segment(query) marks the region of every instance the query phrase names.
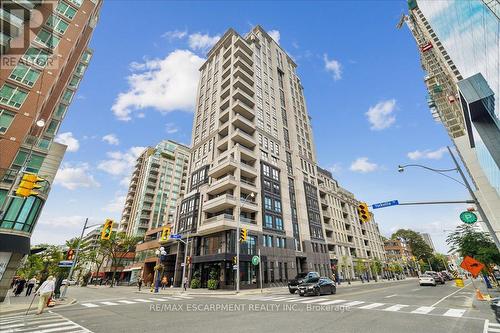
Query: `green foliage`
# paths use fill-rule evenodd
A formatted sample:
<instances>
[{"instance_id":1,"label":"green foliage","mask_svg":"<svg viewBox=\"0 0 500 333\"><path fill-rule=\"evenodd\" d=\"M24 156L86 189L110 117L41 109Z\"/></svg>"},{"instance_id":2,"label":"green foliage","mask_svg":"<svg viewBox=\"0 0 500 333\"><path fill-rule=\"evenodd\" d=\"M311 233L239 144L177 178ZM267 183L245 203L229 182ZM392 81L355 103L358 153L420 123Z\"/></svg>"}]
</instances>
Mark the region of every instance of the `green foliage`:
<instances>
[{"instance_id":1,"label":"green foliage","mask_svg":"<svg viewBox=\"0 0 500 333\"><path fill-rule=\"evenodd\" d=\"M379 259L375 259L371 264L371 268L373 273L376 274L380 274L382 270L382 263Z\"/></svg>"},{"instance_id":2,"label":"green foliage","mask_svg":"<svg viewBox=\"0 0 500 333\"><path fill-rule=\"evenodd\" d=\"M417 232L409 229L400 229L391 235L391 239L398 239L398 238L402 239L409 245L413 255L417 258L423 258L427 259L432 257L433 253L432 249Z\"/></svg>"},{"instance_id":3,"label":"green foliage","mask_svg":"<svg viewBox=\"0 0 500 333\"><path fill-rule=\"evenodd\" d=\"M209 290L216 290L217 288L217 283L218 281L214 279L209 279L207 283L207 286Z\"/></svg>"},{"instance_id":4,"label":"green foliage","mask_svg":"<svg viewBox=\"0 0 500 333\"><path fill-rule=\"evenodd\" d=\"M362 261L358 260L359 261L356 261L354 268L355 271L359 274L363 273L366 269L365 265Z\"/></svg>"},{"instance_id":5,"label":"green foliage","mask_svg":"<svg viewBox=\"0 0 500 333\"><path fill-rule=\"evenodd\" d=\"M201 280L198 278L193 278L191 281L190 288L193 289L197 289L201 287Z\"/></svg>"},{"instance_id":6,"label":"green foliage","mask_svg":"<svg viewBox=\"0 0 500 333\"><path fill-rule=\"evenodd\" d=\"M478 232L470 225L463 224L457 227L454 232L449 235L446 240L451 249L450 252L454 251L458 251L461 256L470 256L488 266L500 264L500 254L489 234L482 232Z\"/></svg>"}]
</instances>

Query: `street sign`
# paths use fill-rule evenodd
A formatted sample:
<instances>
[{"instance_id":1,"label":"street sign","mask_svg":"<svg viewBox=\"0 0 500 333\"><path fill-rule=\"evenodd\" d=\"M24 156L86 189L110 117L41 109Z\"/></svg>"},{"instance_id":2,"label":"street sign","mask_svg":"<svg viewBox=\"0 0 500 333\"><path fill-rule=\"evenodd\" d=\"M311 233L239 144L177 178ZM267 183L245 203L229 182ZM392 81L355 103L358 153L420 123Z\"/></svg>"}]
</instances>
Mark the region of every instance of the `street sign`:
<instances>
[{"instance_id":1,"label":"street sign","mask_svg":"<svg viewBox=\"0 0 500 333\"><path fill-rule=\"evenodd\" d=\"M467 211L465 211L461 213L460 216L461 221L467 224L474 224L476 221L477 223L477 217L473 212Z\"/></svg>"},{"instance_id":2,"label":"street sign","mask_svg":"<svg viewBox=\"0 0 500 333\"><path fill-rule=\"evenodd\" d=\"M183 263L181 263L181 267L184 267L186 265Z\"/></svg>"},{"instance_id":3,"label":"street sign","mask_svg":"<svg viewBox=\"0 0 500 333\"><path fill-rule=\"evenodd\" d=\"M237 270L238 266L237 265L233 265L233 270Z\"/></svg>"},{"instance_id":4,"label":"street sign","mask_svg":"<svg viewBox=\"0 0 500 333\"><path fill-rule=\"evenodd\" d=\"M397 205L399 205L399 201L397 200L391 200L393 201L389 201L380 203L373 204L372 207L374 209L382 208Z\"/></svg>"},{"instance_id":5,"label":"street sign","mask_svg":"<svg viewBox=\"0 0 500 333\"><path fill-rule=\"evenodd\" d=\"M259 256L256 255L252 257L252 263L255 267L256 266L260 263L260 259Z\"/></svg>"},{"instance_id":6,"label":"street sign","mask_svg":"<svg viewBox=\"0 0 500 333\"><path fill-rule=\"evenodd\" d=\"M481 271L485 266L480 262L469 256L466 256L460 265L462 268L470 272L475 279Z\"/></svg>"},{"instance_id":7,"label":"street sign","mask_svg":"<svg viewBox=\"0 0 500 333\"><path fill-rule=\"evenodd\" d=\"M172 234L171 233L170 238L175 239L181 239L182 237L182 235L178 234Z\"/></svg>"},{"instance_id":8,"label":"street sign","mask_svg":"<svg viewBox=\"0 0 500 333\"><path fill-rule=\"evenodd\" d=\"M58 263L58 267L71 267L73 265L73 261L63 260L65 261L61 261Z\"/></svg>"}]
</instances>

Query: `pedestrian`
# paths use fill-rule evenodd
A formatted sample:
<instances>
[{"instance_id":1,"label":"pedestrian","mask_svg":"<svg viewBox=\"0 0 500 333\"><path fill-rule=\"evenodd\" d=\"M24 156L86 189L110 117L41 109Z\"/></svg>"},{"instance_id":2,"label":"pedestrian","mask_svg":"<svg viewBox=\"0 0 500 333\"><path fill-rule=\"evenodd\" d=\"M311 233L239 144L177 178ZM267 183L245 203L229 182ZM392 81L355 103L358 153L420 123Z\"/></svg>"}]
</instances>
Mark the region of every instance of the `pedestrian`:
<instances>
[{"instance_id":1,"label":"pedestrian","mask_svg":"<svg viewBox=\"0 0 500 333\"><path fill-rule=\"evenodd\" d=\"M38 310L36 314L39 315L43 312L44 309L47 305L50 300L55 288L54 276L49 276L45 282L40 286L36 293L39 297Z\"/></svg>"},{"instance_id":2,"label":"pedestrian","mask_svg":"<svg viewBox=\"0 0 500 333\"><path fill-rule=\"evenodd\" d=\"M23 291L26 284L26 280L22 275L21 278L18 280L15 291L15 296L19 296Z\"/></svg>"},{"instance_id":3,"label":"pedestrian","mask_svg":"<svg viewBox=\"0 0 500 333\"><path fill-rule=\"evenodd\" d=\"M32 290L36 284L36 278L33 276L27 283L27 288L25 296L30 296L32 291Z\"/></svg>"},{"instance_id":4,"label":"pedestrian","mask_svg":"<svg viewBox=\"0 0 500 333\"><path fill-rule=\"evenodd\" d=\"M139 292L140 290L141 292L141 286L142 288L143 281L141 277L140 276L137 282Z\"/></svg>"},{"instance_id":5,"label":"pedestrian","mask_svg":"<svg viewBox=\"0 0 500 333\"><path fill-rule=\"evenodd\" d=\"M161 282L161 287L162 291L164 289L166 289L168 282L168 278L165 276L163 276Z\"/></svg>"},{"instance_id":6,"label":"pedestrian","mask_svg":"<svg viewBox=\"0 0 500 333\"><path fill-rule=\"evenodd\" d=\"M170 280L170 288L173 288L174 284L173 283L173 277L171 277Z\"/></svg>"},{"instance_id":7,"label":"pedestrian","mask_svg":"<svg viewBox=\"0 0 500 333\"><path fill-rule=\"evenodd\" d=\"M188 280L187 277L184 277L184 284L183 282L184 291L188 290L187 289Z\"/></svg>"}]
</instances>

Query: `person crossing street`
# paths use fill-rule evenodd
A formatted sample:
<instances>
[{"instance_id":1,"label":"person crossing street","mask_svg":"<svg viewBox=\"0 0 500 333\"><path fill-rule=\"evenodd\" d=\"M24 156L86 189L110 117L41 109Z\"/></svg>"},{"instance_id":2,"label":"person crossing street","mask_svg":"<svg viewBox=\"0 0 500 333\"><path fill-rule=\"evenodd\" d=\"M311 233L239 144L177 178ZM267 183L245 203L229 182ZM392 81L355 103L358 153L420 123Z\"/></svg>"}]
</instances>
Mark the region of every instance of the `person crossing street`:
<instances>
[{"instance_id":1,"label":"person crossing street","mask_svg":"<svg viewBox=\"0 0 500 333\"><path fill-rule=\"evenodd\" d=\"M44 309L47 305L55 289L55 285L54 278L53 276L49 276L45 282L40 286L36 293L39 297L38 310L36 314L39 315L43 312Z\"/></svg>"}]
</instances>

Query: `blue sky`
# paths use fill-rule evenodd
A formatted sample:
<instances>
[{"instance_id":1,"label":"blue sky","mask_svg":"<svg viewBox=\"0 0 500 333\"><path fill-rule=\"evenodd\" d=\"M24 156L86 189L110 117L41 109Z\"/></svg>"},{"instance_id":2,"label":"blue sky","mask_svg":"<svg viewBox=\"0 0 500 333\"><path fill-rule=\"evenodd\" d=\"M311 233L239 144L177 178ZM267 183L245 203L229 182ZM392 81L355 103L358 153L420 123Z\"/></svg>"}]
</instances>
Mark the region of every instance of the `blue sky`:
<instances>
[{"instance_id":1,"label":"blue sky","mask_svg":"<svg viewBox=\"0 0 500 333\"><path fill-rule=\"evenodd\" d=\"M399 1L271 2L242 2L105 1L91 45L94 55L74 101L60 130L60 141L68 143L70 148L33 236L32 243L47 242L59 243L78 234L86 216L95 224L109 217L119 220L130 169L139 150L167 138L190 144L192 116L198 67L210 46L231 26L242 35L258 23L273 34L283 48L296 60L312 122L318 159L321 166L331 170L340 184L370 204L395 199L402 201L464 199L468 196L461 186L439 175L415 168L401 174L396 171L399 163L420 163L433 167L450 167L452 162L443 148L451 143L442 125L433 121L426 104L423 76L415 43L407 28L397 30L396 25L401 14L406 11L406 0ZM440 251L446 251L444 230L454 228L459 222L458 215L465 205L396 207L375 210L375 216L383 235L388 236L399 228L409 228L430 233Z\"/></svg>"}]
</instances>

